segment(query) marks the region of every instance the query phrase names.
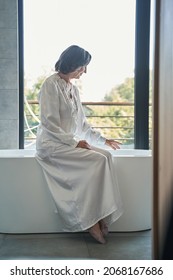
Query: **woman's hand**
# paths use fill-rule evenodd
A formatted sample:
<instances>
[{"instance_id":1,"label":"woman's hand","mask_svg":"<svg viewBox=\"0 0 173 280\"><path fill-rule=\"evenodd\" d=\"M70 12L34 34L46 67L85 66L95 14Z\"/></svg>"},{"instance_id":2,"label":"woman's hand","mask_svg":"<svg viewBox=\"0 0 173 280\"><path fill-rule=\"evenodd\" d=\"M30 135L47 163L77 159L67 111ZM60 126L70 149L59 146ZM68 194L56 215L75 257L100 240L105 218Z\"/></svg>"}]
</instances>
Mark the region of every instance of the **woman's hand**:
<instances>
[{"instance_id":1,"label":"woman's hand","mask_svg":"<svg viewBox=\"0 0 173 280\"><path fill-rule=\"evenodd\" d=\"M77 146L76 147L87 149L90 149L91 151L91 146L86 142L88 141L82 140L80 141L79 141Z\"/></svg>"},{"instance_id":2,"label":"woman's hand","mask_svg":"<svg viewBox=\"0 0 173 280\"><path fill-rule=\"evenodd\" d=\"M120 149L120 146L118 146L122 144L121 143L112 139L106 139L106 140L105 144L109 146L113 149L116 150L116 149Z\"/></svg>"}]
</instances>

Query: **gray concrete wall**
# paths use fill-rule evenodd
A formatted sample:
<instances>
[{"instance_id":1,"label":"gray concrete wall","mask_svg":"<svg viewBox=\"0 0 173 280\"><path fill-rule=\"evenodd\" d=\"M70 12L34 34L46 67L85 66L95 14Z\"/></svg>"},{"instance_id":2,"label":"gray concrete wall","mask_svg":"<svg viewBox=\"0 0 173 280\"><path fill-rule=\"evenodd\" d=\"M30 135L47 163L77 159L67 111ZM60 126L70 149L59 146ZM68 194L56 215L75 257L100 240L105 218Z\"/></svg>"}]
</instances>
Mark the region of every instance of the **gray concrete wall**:
<instances>
[{"instance_id":1,"label":"gray concrete wall","mask_svg":"<svg viewBox=\"0 0 173 280\"><path fill-rule=\"evenodd\" d=\"M18 134L19 121L18 120L19 111L18 106L18 53L17 48L18 50L17 22L18 24L17 15L17 0L0 0L0 149L13 149L18 148L19 139Z\"/></svg>"}]
</instances>

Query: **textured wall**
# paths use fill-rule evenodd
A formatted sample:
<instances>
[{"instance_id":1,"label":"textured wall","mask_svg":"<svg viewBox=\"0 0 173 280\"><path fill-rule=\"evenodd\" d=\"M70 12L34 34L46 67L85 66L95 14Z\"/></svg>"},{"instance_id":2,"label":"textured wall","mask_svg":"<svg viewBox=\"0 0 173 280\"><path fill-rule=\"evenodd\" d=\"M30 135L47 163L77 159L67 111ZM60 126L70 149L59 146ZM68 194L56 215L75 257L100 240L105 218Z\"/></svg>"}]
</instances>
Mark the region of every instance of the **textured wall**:
<instances>
[{"instance_id":1,"label":"textured wall","mask_svg":"<svg viewBox=\"0 0 173 280\"><path fill-rule=\"evenodd\" d=\"M9 149L18 148L18 86L18 65L17 42L17 0L0 0L0 149Z\"/></svg>"}]
</instances>

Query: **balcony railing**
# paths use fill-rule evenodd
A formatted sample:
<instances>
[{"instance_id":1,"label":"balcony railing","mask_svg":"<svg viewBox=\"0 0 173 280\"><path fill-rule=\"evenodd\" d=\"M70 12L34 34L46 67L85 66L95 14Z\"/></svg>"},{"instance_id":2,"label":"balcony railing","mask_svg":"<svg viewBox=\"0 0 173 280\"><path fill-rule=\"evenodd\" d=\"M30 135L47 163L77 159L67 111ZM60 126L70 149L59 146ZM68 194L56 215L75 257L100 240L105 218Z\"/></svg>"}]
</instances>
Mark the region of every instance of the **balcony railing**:
<instances>
[{"instance_id":1,"label":"balcony railing","mask_svg":"<svg viewBox=\"0 0 173 280\"><path fill-rule=\"evenodd\" d=\"M86 116L88 120L92 127L100 131L105 137L112 138L119 141L125 145L133 145L134 141L134 103L130 102L113 102L105 101L103 102L82 102ZM36 130L39 123L38 102L37 100L25 100L25 145L31 145L31 143L35 141L36 137ZM151 109L150 111L150 125L149 123L150 135L151 133ZM109 111L108 108L113 108Z\"/></svg>"}]
</instances>

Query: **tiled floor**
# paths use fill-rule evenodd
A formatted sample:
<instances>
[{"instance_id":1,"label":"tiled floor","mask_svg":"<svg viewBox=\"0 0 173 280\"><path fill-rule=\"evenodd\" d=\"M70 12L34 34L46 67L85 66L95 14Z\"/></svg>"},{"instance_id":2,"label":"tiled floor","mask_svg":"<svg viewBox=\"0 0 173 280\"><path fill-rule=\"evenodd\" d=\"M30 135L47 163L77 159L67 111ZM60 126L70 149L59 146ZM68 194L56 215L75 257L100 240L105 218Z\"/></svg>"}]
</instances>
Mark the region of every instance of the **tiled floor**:
<instances>
[{"instance_id":1,"label":"tiled floor","mask_svg":"<svg viewBox=\"0 0 173 280\"><path fill-rule=\"evenodd\" d=\"M123 233L109 233L107 239L107 243L103 245L96 242L87 232L83 233L73 233L42 234L0 234L0 260L17 259L81 259L92 259L115 260L147 260L151 259L151 232L149 229L148 231Z\"/></svg>"}]
</instances>

